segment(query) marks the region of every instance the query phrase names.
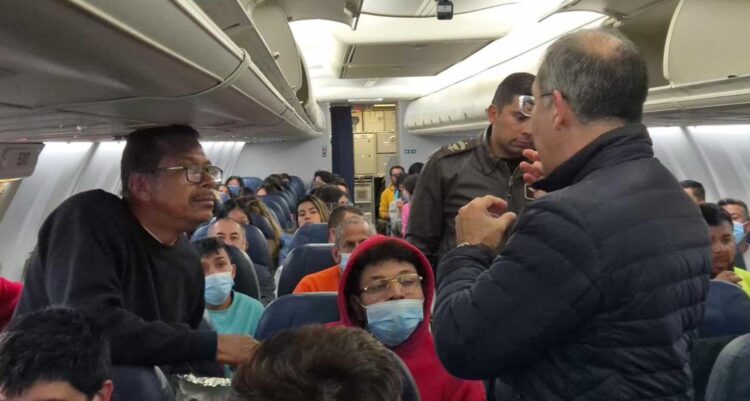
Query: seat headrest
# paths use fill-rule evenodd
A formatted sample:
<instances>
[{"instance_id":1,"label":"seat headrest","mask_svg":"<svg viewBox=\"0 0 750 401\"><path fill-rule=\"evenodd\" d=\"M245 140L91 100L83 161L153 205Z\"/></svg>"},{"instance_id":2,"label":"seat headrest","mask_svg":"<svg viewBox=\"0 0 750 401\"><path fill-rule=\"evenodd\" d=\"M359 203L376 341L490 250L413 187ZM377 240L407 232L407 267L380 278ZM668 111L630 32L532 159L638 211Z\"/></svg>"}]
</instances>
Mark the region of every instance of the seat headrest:
<instances>
[{"instance_id":1,"label":"seat headrest","mask_svg":"<svg viewBox=\"0 0 750 401\"><path fill-rule=\"evenodd\" d=\"M272 267L273 265L267 242L265 237L257 227L250 225L245 225L246 239L248 243L248 249L247 253L252 261L265 266Z\"/></svg>"},{"instance_id":2,"label":"seat headrest","mask_svg":"<svg viewBox=\"0 0 750 401\"><path fill-rule=\"evenodd\" d=\"M299 282L307 275L312 274L333 266L336 264L332 255L333 244L307 244L300 247L293 249L287 258L281 273L277 292L279 296L292 293Z\"/></svg>"},{"instance_id":3,"label":"seat headrest","mask_svg":"<svg viewBox=\"0 0 750 401\"><path fill-rule=\"evenodd\" d=\"M268 305L260 319L255 336L258 340L262 341L284 330L311 324L323 324L339 321L339 316L337 302L337 294L333 292L317 292L319 293L291 294L280 297Z\"/></svg>"},{"instance_id":4,"label":"seat headrest","mask_svg":"<svg viewBox=\"0 0 750 401\"><path fill-rule=\"evenodd\" d=\"M323 244L328 243L328 227L326 223L320 223L318 224L308 224L302 227L295 233L291 243L293 248L295 247L313 243L316 244Z\"/></svg>"}]
</instances>

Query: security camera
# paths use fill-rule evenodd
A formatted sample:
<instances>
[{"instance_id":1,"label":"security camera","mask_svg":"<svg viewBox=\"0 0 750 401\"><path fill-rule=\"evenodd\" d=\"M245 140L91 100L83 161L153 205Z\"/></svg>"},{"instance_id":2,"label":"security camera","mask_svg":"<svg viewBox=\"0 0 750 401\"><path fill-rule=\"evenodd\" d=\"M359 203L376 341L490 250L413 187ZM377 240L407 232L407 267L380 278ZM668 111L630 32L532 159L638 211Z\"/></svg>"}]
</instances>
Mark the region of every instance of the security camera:
<instances>
[{"instance_id":1,"label":"security camera","mask_svg":"<svg viewBox=\"0 0 750 401\"><path fill-rule=\"evenodd\" d=\"M437 0L437 8L436 6L437 18L439 20L451 20L453 17L453 2L450 0Z\"/></svg>"}]
</instances>

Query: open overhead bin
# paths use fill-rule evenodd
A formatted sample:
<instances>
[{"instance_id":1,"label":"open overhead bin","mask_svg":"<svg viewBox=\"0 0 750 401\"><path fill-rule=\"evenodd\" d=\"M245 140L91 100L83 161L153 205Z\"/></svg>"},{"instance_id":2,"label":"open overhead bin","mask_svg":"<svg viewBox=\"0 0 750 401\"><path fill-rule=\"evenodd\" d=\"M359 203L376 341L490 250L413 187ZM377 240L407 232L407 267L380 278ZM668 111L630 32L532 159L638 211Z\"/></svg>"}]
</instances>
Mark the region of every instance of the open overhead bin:
<instances>
[{"instance_id":1,"label":"open overhead bin","mask_svg":"<svg viewBox=\"0 0 750 401\"><path fill-rule=\"evenodd\" d=\"M268 49L253 48L247 51L232 41L203 10L190 0L159 1L59 0L0 2L0 137L4 140L23 140L111 138L141 126L176 123L191 124L210 137L242 139L265 137L304 138L322 133L319 116L310 119L310 110L316 115L320 110L301 107L298 99L289 97L291 86L269 80L272 65L264 64L265 74L256 62L272 58Z\"/></svg>"}]
</instances>

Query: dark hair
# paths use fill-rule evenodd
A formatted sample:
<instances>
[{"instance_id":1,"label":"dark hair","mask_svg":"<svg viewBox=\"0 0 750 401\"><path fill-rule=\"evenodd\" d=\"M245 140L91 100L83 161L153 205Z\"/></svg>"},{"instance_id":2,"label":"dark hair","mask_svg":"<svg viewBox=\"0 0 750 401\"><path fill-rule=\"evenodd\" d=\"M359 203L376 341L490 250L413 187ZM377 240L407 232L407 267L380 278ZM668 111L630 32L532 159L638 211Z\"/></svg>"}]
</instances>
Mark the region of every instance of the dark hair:
<instances>
[{"instance_id":1,"label":"dark hair","mask_svg":"<svg viewBox=\"0 0 750 401\"><path fill-rule=\"evenodd\" d=\"M230 212L235 209L239 209L245 213L249 219L249 215L245 209L245 202L237 198L233 198L235 199L230 199L225 202L219 210L216 216L219 219L228 217L229 213Z\"/></svg>"},{"instance_id":2,"label":"dark hair","mask_svg":"<svg viewBox=\"0 0 750 401\"><path fill-rule=\"evenodd\" d=\"M198 253L201 257L218 254L222 249L229 254L228 247L224 242L214 237L208 237L203 239L193 242L193 244Z\"/></svg>"},{"instance_id":3,"label":"dark hair","mask_svg":"<svg viewBox=\"0 0 750 401\"><path fill-rule=\"evenodd\" d=\"M391 175L392 177L394 169L400 169L403 175L404 172L405 174L405 170L402 166L398 165L395 165L391 167L389 171L389 175Z\"/></svg>"},{"instance_id":4,"label":"dark hair","mask_svg":"<svg viewBox=\"0 0 750 401\"><path fill-rule=\"evenodd\" d=\"M101 330L83 312L65 307L51 307L30 312L16 318L0 336L0 388L5 396L12 398L19 396L39 382L62 381L67 383L90 399L101 389L104 382L110 378L111 363L109 345Z\"/></svg>"},{"instance_id":5,"label":"dark hair","mask_svg":"<svg viewBox=\"0 0 750 401\"><path fill-rule=\"evenodd\" d=\"M130 197L129 179L135 173L154 173L162 159L166 156L175 154L186 153L196 148L200 148L199 133L190 126L180 125L172 125L147 128L134 131L127 136L126 143L121 159L121 170L120 174L122 186L122 195L126 198Z\"/></svg>"},{"instance_id":6,"label":"dark hair","mask_svg":"<svg viewBox=\"0 0 750 401\"><path fill-rule=\"evenodd\" d=\"M732 198L724 198L720 200L719 199L718 206L723 207L729 205L734 205L742 207L745 213L746 220L750 218L750 214L748 212L748 207L746 203L741 200Z\"/></svg>"},{"instance_id":7,"label":"dark hair","mask_svg":"<svg viewBox=\"0 0 750 401\"><path fill-rule=\"evenodd\" d=\"M334 183L334 176L331 172L323 170L319 170L314 173L314 177L312 178L319 177L320 177L323 182L329 184Z\"/></svg>"},{"instance_id":8,"label":"dark hair","mask_svg":"<svg viewBox=\"0 0 750 401\"><path fill-rule=\"evenodd\" d=\"M692 189L695 196L701 201L705 201L705 189L703 185L699 182L692 180L684 180L679 183L682 188L688 189Z\"/></svg>"},{"instance_id":9,"label":"dark hair","mask_svg":"<svg viewBox=\"0 0 750 401\"><path fill-rule=\"evenodd\" d=\"M400 364L393 354L371 335L363 330L351 328L310 325L298 329L284 331L263 342L246 362L241 365L233 377L231 401L341 401L355 399L359 401L389 401L400 400L403 387L403 382Z\"/></svg>"},{"instance_id":10,"label":"dark hair","mask_svg":"<svg viewBox=\"0 0 750 401\"><path fill-rule=\"evenodd\" d=\"M492 103L496 108L500 109L513 102L516 96L525 95L530 95L535 77L533 74L522 72L517 72L509 75L499 84L492 99Z\"/></svg>"},{"instance_id":11,"label":"dark hair","mask_svg":"<svg viewBox=\"0 0 750 401\"><path fill-rule=\"evenodd\" d=\"M273 195L278 193L279 191L277 187L271 183L267 182L264 181L262 185L258 188L258 192L261 189L265 190L266 194L269 195Z\"/></svg>"},{"instance_id":12,"label":"dark hair","mask_svg":"<svg viewBox=\"0 0 750 401\"><path fill-rule=\"evenodd\" d=\"M714 227L719 226L723 223L727 223L731 227L733 226L733 222L730 215L724 209L713 203L704 203L699 205L702 214L705 220L708 225Z\"/></svg>"},{"instance_id":13,"label":"dark hair","mask_svg":"<svg viewBox=\"0 0 750 401\"><path fill-rule=\"evenodd\" d=\"M406 191L413 195L417 183L418 177L418 175L414 174L410 175L409 175L404 179L403 186L404 186Z\"/></svg>"},{"instance_id":14,"label":"dark hair","mask_svg":"<svg viewBox=\"0 0 750 401\"><path fill-rule=\"evenodd\" d=\"M334 175L334 183L332 184L338 185L342 185L346 187L348 190L348 185L345 179L342 177L338 175Z\"/></svg>"},{"instance_id":15,"label":"dark hair","mask_svg":"<svg viewBox=\"0 0 750 401\"><path fill-rule=\"evenodd\" d=\"M420 174L423 168L424 164L425 163L419 162L414 162L408 169L408 173L409 175L416 174Z\"/></svg>"},{"instance_id":16,"label":"dark hair","mask_svg":"<svg viewBox=\"0 0 750 401\"><path fill-rule=\"evenodd\" d=\"M403 185L405 181L408 176L408 174L401 174L397 179L395 185L396 183L397 188L402 185Z\"/></svg>"},{"instance_id":17,"label":"dark hair","mask_svg":"<svg viewBox=\"0 0 750 401\"><path fill-rule=\"evenodd\" d=\"M283 191L284 187L283 183L280 177L281 176L270 175L264 179L263 184L266 185L266 184L271 185L275 187L277 191Z\"/></svg>"},{"instance_id":18,"label":"dark hair","mask_svg":"<svg viewBox=\"0 0 750 401\"><path fill-rule=\"evenodd\" d=\"M298 210L301 204L308 202L313 204L316 208L321 218L321 222L328 222L329 216L329 211L325 204L317 197L313 195L306 195L299 200L294 210L295 220L299 219L298 218Z\"/></svg>"},{"instance_id":19,"label":"dark hair","mask_svg":"<svg viewBox=\"0 0 750 401\"><path fill-rule=\"evenodd\" d=\"M617 30L600 28L575 31L562 36L548 47L537 76L538 88L542 94L560 91L580 122L585 124L592 121L617 119L627 123L641 122L643 107L648 91L648 74L646 62L633 42Z\"/></svg>"},{"instance_id":20,"label":"dark hair","mask_svg":"<svg viewBox=\"0 0 750 401\"><path fill-rule=\"evenodd\" d=\"M291 176L289 174L285 173L281 173L280 175L282 179L291 180Z\"/></svg>"},{"instance_id":21,"label":"dark hair","mask_svg":"<svg viewBox=\"0 0 750 401\"><path fill-rule=\"evenodd\" d=\"M359 283L362 273L367 266L376 265L383 262L390 261L403 262L411 264L415 267L420 274L424 274L422 264L420 258L410 249L395 240L391 240L380 243L369 248L363 252L358 256L352 265L347 265L347 270L351 270L347 279L345 290L346 295L360 294ZM349 310L349 316L357 316L347 303ZM365 322L357 322L362 325Z\"/></svg>"},{"instance_id":22,"label":"dark hair","mask_svg":"<svg viewBox=\"0 0 750 401\"><path fill-rule=\"evenodd\" d=\"M344 216L348 213L354 214L360 216L365 216L361 209L355 206L349 205L343 205L335 208L331 211L328 222L328 229L336 228L344 219Z\"/></svg>"},{"instance_id":23,"label":"dark hair","mask_svg":"<svg viewBox=\"0 0 750 401\"><path fill-rule=\"evenodd\" d=\"M330 210L338 206L338 201L341 197L347 194L337 186L333 184L328 184L314 190L312 193L328 206ZM333 208L329 206L333 204Z\"/></svg>"}]
</instances>

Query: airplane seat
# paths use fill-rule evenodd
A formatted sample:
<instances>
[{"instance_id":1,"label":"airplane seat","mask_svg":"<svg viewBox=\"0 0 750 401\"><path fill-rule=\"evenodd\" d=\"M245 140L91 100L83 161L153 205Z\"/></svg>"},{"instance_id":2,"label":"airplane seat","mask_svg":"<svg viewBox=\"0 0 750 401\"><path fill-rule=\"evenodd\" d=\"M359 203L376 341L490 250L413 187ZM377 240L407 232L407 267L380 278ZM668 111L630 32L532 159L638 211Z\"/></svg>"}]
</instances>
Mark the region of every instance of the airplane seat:
<instances>
[{"instance_id":1,"label":"airplane seat","mask_svg":"<svg viewBox=\"0 0 750 401\"><path fill-rule=\"evenodd\" d=\"M407 366L400 357L392 351L389 350L396 361L397 361L402 374L403 382L403 386L402 390L401 401L419 401L421 400L416 382Z\"/></svg>"},{"instance_id":2,"label":"airplane seat","mask_svg":"<svg viewBox=\"0 0 750 401\"><path fill-rule=\"evenodd\" d=\"M195 230L190 238L190 242L195 242L202 239L206 238L211 225L214 221L214 219L210 219L212 220L208 222L201 226L200 226Z\"/></svg>"},{"instance_id":3,"label":"airplane seat","mask_svg":"<svg viewBox=\"0 0 750 401\"><path fill-rule=\"evenodd\" d=\"M317 224L307 224L300 228L294 235L291 241L291 245L290 249L292 250L300 246L313 243L316 244L323 244L328 243L328 227L327 223L319 223Z\"/></svg>"},{"instance_id":4,"label":"airplane seat","mask_svg":"<svg viewBox=\"0 0 750 401\"><path fill-rule=\"evenodd\" d=\"M690 354L690 366L693 378L694 401L702 401L705 399L706 389L712 369L717 358L720 353L736 336L723 336L719 337L699 337L694 340Z\"/></svg>"},{"instance_id":5,"label":"airplane seat","mask_svg":"<svg viewBox=\"0 0 750 401\"><path fill-rule=\"evenodd\" d=\"M251 189L254 193L261 186L263 181L261 178L257 177L244 177L242 178L243 182L243 185L247 188Z\"/></svg>"},{"instance_id":6,"label":"airplane seat","mask_svg":"<svg viewBox=\"0 0 750 401\"><path fill-rule=\"evenodd\" d=\"M236 266L236 272L234 280L234 290L257 300L261 300L261 294L259 280L256 272L256 268L251 259L246 256L242 250L238 249L233 246L228 246L228 251L231 263Z\"/></svg>"},{"instance_id":7,"label":"airplane seat","mask_svg":"<svg viewBox=\"0 0 750 401\"><path fill-rule=\"evenodd\" d=\"M171 387L166 377L158 367L126 366L113 366L111 373L112 380L114 387L113 400L118 401L175 401L175 396Z\"/></svg>"},{"instance_id":8,"label":"airplane seat","mask_svg":"<svg viewBox=\"0 0 750 401\"><path fill-rule=\"evenodd\" d=\"M294 195L289 191L285 190L278 193L278 195L282 197L290 208L290 211L295 207L297 202Z\"/></svg>"},{"instance_id":9,"label":"airplane seat","mask_svg":"<svg viewBox=\"0 0 750 401\"><path fill-rule=\"evenodd\" d=\"M284 197L280 195L266 195L261 198L270 200L277 203L282 209L285 214L287 220L291 214L291 210L297 206L295 205L289 205Z\"/></svg>"},{"instance_id":10,"label":"airplane seat","mask_svg":"<svg viewBox=\"0 0 750 401\"><path fill-rule=\"evenodd\" d=\"M712 369L706 390L706 400L711 401L723 401L746 400L750 400L750 381L746 379L750 376L750 334L746 334L732 340L720 353Z\"/></svg>"},{"instance_id":11,"label":"airplane seat","mask_svg":"<svg viewBox=\"0 0 750 401\"><path fill-rule=\"evenodd\" d=\"M280 205L273 201L264 197L260 197L261 201L273 212L277 219L282 229L288 229L294 227L289 220L289 217L285 216L285 215Z\"/></svg>"},{"instance_id":12,"label":"airplane seat","mask_svg":"<svg viewBox=\"0 0 750 401\"><path fill-rule=\"evenodd\" d=\"M323 324L339 321L339 316L337 302L337 294L333 292L316 292L318 293L294 294L289 294L280 297L268 305L262 315L257 328L255 338L263 341L284 330L312 324Z\"/></svg>"},{"instance_id":13,"label":"airplane seat","mask_svg":"<svg viewBox=\"0 0 750 401\"><path fill-rule=\"evenodd\" d=\"M266 266L270 268L273 266L272 260L265 237L257 227L250 225L244 226L246 234L246 239L248 243L248 249L247 254L254 263Z\"/></svg>"},{"instance_id":14,"label":"airplane seat","mask_svg":"<svg viewBox=\"0 0 750 401\"><path fill-rule=\"evenodd\" d=\"M300 281L307 275L326 269L335 265L336 263L333 259L332 252L333 244L307 244L292 250L286 260L284 267L281 272L277 292L278 296L280 296L292 293Z\"/></svg>"},{"instance_id":15,"label":"airplane seat","mask_svg":"<svg viewBox=\"0 0 750 401\"><path fill-rule=\"evenodd\" d=\"M737 286L727 282L718 280L710 280L704 317L698 329L698 333L699 337L704 337L735 336L750 333L750 300L744 290Z\"/></svg>"},{"instance_id":16,"label":"airplane seat","mask_svg":"<svg viewBox=\"0 0 750 401\"><path fill-rule=\"evenodd\" d=\"M253 226L257 227L263 234L266 239L274 239L274 234L273 229L270 222L265 216L257 214L251 213L249 216Z\"/></svg>"}]
</instances>

